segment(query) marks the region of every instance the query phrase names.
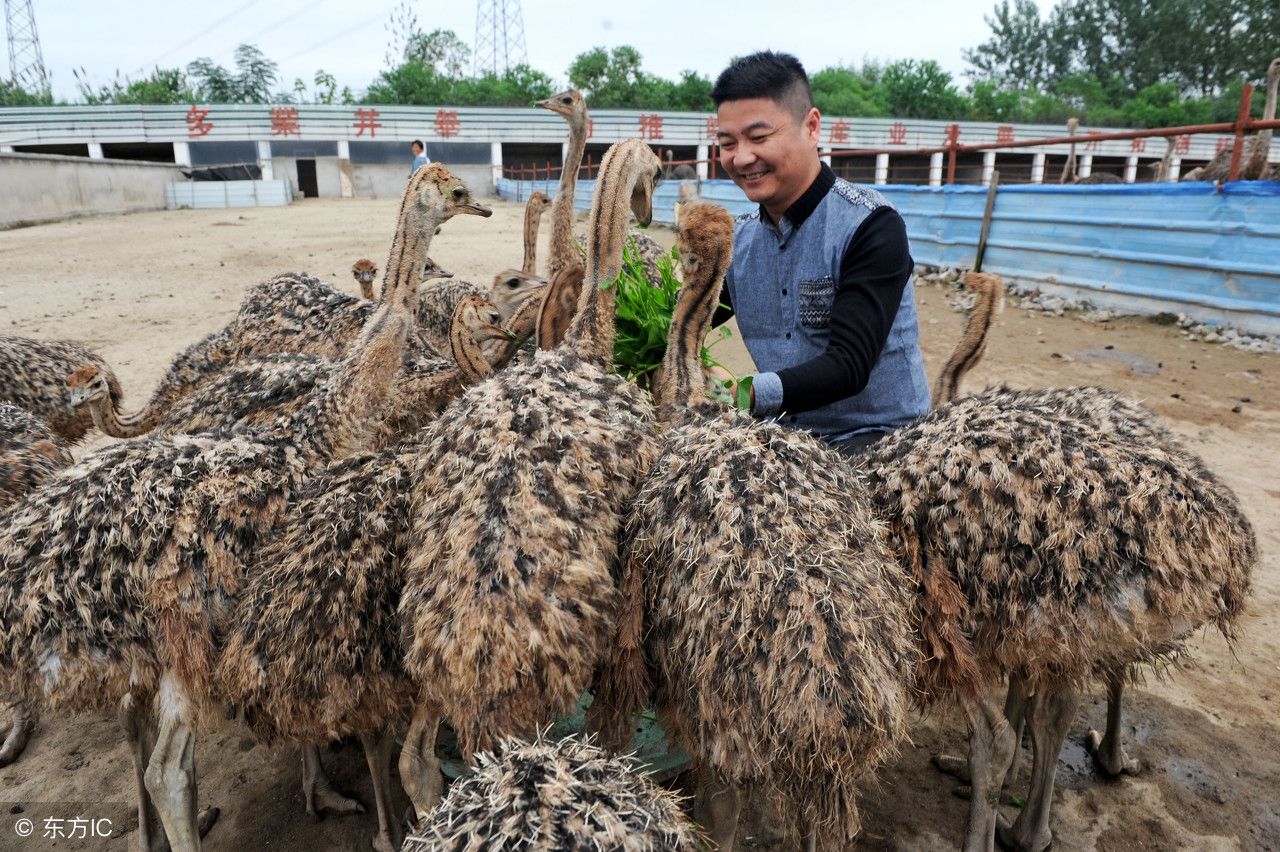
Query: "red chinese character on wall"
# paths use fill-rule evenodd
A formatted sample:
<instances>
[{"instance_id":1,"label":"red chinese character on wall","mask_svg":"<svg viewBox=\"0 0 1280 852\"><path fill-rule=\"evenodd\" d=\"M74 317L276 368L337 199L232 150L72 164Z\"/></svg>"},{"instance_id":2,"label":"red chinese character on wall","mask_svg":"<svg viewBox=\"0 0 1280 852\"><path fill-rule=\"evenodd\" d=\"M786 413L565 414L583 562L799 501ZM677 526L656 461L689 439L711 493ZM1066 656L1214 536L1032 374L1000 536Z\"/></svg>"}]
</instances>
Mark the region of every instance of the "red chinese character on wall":
<instances>
[{"instance_id":1,"label":"red chinese character on wall","mask_svg":"<svg viewBox=\"0 0 1280 852\"><path fill-rule=\"evenodd\" d=\"M1185 134L1177 137L1175 141L1174 152L1179 155L1189 153L1191 146L1191 135Z\"/></svg>"},{"instance_id":2,"label":"red chinese character on wall","mask_svg":"<svg viewBox=\"0 0 1280 852\"><path fill-rule=\"evenodd\" d=\"M448 110L440 109L435 112L434 126L436 133L443 138L448 139L458 134L460 130L460 119L456 110Z\"/></svg>"},{"instance_id":3,"label":"red chinese character on wall","mask_svg":"<svg viewBox=\"0 0 1280 852\"><path fill-rule=\"evenodd\" d=\"M1233 143L1233 139L1230 137L1219 137L1216 141L1215 153L1220 153L1231 147Z\"/></svg>"},{"instance_id":4,"label":"red chinese character on wall","mask_svg":"<svg viewBox=\"0 0 1280 852\"><path fill-rule=\"evenodd\" d=\"M1015 142L1015 128L1011 125L998 125L996 131L996 142L1000 144L1005 144Z\"/></svg>"},{"instance_id":5,"label":"red chinese character on wall","mask_svg":"<svg viewBox=\"0 0 1280 852\"><path fill-rule=\"evenodd\" d=\"M1144 138L1133 138L1130 147L1131 152L1145 153L1147 140Z\"/></svg>"},{"instance_id":6,"label":"red chinese character on wall","mask_svg":"<svg viewBox=\"0 0 1280 852\"><path fill-rule=\"evenodd\" d=\"M193 104L186 115L186 120L189 138L197 138L207 135L214 127L213 123L205 121L210 113L210 109L202 109Z\"/></svg>"},{"instance_id":7,"label":"red chinese character on wall","mask_svg":"<svg viewBox=\"0 0 1280 852\"><path fill-rule=\"evenodd\" d=\"M655 140L663 138L663 116L653 113L647 113L640 116L639 130L641 139L646 139Z\"/></svg>"},{"instance_id":8,"label":"red chinese character on wall","mask_svg":"<svg viewBox=\"0 0 1280 852\"><path fill-rule=\"evenodd\" d=\"M891 125L889 132L889 144L900 145L905 144L907 129L904 123L899 121Z\"/></svg>"},{"instance_id":9,"label":"red chinese character on wall","mask_svg":"<svg viewBox=\"0 0 1280 852\"><path fill-rule=\"evenodd\" d=\"M710 140L715 140L718 135L718 117L713 115L706 118L706 138Z\"/></svg>"},{"instance_id":10,"label":"red chinese character on wall","mask_svg":"<svg viewBox=\"0 0 1280 852\"><path fill-rule=\"evenodd\" d=\"M833 144L843 144L848 142L849 130L849 122L842 120L837 120L832 125L829 132L829 142Z\"/></svg>"},{"instance_id":11,"label":"red chinese character on wall","mask_svg":"<svg viewBox=\"0 0 1280 852\"><path fill-rule=\"evenodd\" d=\"M276 107L271 109L271 130L273 136L286 136L291 135L300 136L299 114L297 108L291 107Z\"/></svg>"},{"instance_id":12,"label":"red chinese character on wall","mask_svg":"<svg viewBox=\"0 0 1280 852\"><path fill-rule=\"evenodd\" d=\"M376 120L379 114L377 110L373 108L360 108L355 111L357 122L354 126L358 127L357 128L356 138L362 137L367 129L371 138L376 137L376 129L382 127L382 124Z\"/></svg>"}]
</instances>

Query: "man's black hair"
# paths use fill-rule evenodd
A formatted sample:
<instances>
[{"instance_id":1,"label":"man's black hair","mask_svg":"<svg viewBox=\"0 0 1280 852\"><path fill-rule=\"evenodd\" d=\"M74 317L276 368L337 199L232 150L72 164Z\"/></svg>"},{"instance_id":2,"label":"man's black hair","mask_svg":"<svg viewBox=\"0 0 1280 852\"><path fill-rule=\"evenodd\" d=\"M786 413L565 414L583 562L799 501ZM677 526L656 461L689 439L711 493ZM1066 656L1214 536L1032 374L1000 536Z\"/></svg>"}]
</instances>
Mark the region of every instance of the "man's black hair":
<instances>
[{"instance_id":1,"label":"man's black hair","mask_svg":"<svg viewBox=\"0 0 1280 852\"><path fill-rule=\"evenodd\" d=\"M426 149L422 141L416 139L411 142L411 147L415 145L424 150Z\"/></svg>"},{"instance_id":2,"label":"man's black hair","mask_svg":"<svg viewBox=\"0 0 1280 852\"><path fill-rule=\"evenodd\" d=\"M718 108L723 102L756 98L768 98L794 113L799 121L814 106L808 77L800 61L791 54L763 51L736 59L718 76L710 96Z\"/></svg>"}]
</instances>

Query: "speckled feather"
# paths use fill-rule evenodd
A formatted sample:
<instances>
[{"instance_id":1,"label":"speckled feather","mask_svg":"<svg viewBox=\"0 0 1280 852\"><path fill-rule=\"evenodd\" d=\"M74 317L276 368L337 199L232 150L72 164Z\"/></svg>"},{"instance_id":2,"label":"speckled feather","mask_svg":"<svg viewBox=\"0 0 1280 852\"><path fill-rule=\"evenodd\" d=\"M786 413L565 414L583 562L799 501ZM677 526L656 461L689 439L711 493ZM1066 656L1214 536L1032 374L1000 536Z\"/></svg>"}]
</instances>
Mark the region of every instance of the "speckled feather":
<instances>
[{"instance_id":1,"label":"speckled feather","mask_svg":"<svg viewBox=\"0 0 1280 852\"><path fill-rule=\"evenodd\" d=\"M0 374L6 378L0 384L0 402L7 402L37 417L65 441L73 444L80 441L93 424L89 411L78 412L72 409L65 381L68 374L86 364L95 365L108 379L113 397L118 403L124 395L114 373L101 357L80 345L64 341L42 341L23 337L0 335Z\"/></svg>"},{"instance_id":2,"label":"speckled feather","mask_svg":"<svg viewBox=\"0 0 1280 852\"><path fill-rule=\"evenodd\" d=\"M531 742L505 739L494 753L480 753L474 772L454 783L443 801L406 839L401 852L569 852L576 850L607 850L619 852L695 852L703 847L681 809L679 799L638 772L627 760L609 755L596 746L571 737L556 743L540 737Z\"/></svg>"},{"instance_id":3,"label":"speckled feather","mask_svg":"<svg viewBox=\"0 0 1280 852\"><path fill-rule=\"evenodd\" d=\"M626 513L624 578L641 577L646 603L643 635L659 712L678 743L726 779L753 784L785 801L782 808L794 837L816 829L826 849L844 847L858 831L857 783L890 755L904 736L910 679L916 662L906 578L890 552L859 477L844 458L812 436L706 401L697 350L717 304L720 281L729 262L732 221L725 211L699 204L682 211L680 240L684 280L658 395L669 423L660 454ZM638 710L642 692L623 700L621 709ZM710 231L720 245L703 245Z\"/></svg>"},{"instance_id":4,"label":"speckled feather","mask_svg":"<svg viewBox=\"0 0 1280 852\"><path fill-rule=\"evenodd\" d=\"M1034 689L1037 683L1074 682L1171 655L1198 626L1214 625L1230 639L1248 594L1257 552L1253 531L1234 496L1195 456L1178 446L1142 407L1100 387L1053 390L993 390L960 399L880 442L867 462L874 499L890 526L891 540L921 593L916 602L924 653L920 683L930 699L975 692L986 680L1007 672L1019 672Z\"/></svg>"},{"instance_id":5,"label":"speckled feather","mask_svg":"<svg viewBox=\"0 0 1280 852\"><path fill-rule=\"evenodd\" d=\"M47 480L58 470L72 464L72 458L61 438L53 433L41 420L18 407L0 402L0 508L5 507Z\"/></svg>"},{"instance_id":6,"label":"speckled feather","mask_svg":"<svg viewBox=\"0 0 1280 852\"><path fill-rule=\"evenodd\" d=\"M408 670L420 685L421 697L454 724L467 751L492 745L500 735L530 733L541 723L570 709L590 683L618 615L617 539L622 511L654 455L651 402L644 392L610 372L614 305L612 291L599 285L617 273L628 206L649 213L658 158L638 139L616 144L605 157L593 204L588 274L577 315L562 346L537 354L466 393L450 411L426 427L434 435L422 458L431 477L415 487L405 592L400 605Z\"/></svg>"}]
</instances>

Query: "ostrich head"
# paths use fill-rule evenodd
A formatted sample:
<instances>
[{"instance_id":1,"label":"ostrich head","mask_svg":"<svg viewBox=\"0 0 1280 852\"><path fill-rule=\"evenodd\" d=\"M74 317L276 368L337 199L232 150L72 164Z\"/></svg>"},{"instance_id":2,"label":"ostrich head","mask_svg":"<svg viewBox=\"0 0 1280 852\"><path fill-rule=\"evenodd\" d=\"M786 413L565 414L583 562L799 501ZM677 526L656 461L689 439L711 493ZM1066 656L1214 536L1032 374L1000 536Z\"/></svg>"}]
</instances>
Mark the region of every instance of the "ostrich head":
<instances>
[{"instance_id":1,"label":"ostrich head","mask_svg":"<svg viewBox=\"0 0 1280 852\"><path fill-rule=\"evenodd\" d=\"M377 274L377 266L371 259L361 258L354 263L351 270L353 276L358 283L365 298L372 299L372 286Z\"/></svg>"},{"instance_id":2,"label":"ostrich head","mask_svg":"<svg viewBox=\"0 0 1280 852\"><path fill-rule=\"evenodd\" d=\"M441 164L434 163L417 171L410 179L410 191L405 194L405 205L412 199L416 203L408 209L401 211L411 219L435 221L424 229L432 233L436 227L456 215L475 215L486 217L492 216L492 210L476 202L465 183Z\"/></svg>"},{"instance_id":3,"label":"ostrich head","mask_svg":"<svg viewBox=\"0 0 1280 852\"><path fill-rule=\"evenodd\" d=\"M427 257L423 268L421 280L425 281L433 279L446 278L453 278L453 273L440 266L431 258Z\"/></svg>"},{"instance_id":4,"label":"ostrich head","mask_svg":"<svg viewBox=\"0 0 1280 852\"><path fill-rule=\"evenodd\" d=\"M545 292L547 280L539 276L514 269L508 269L495 275L490 291L490 298L493 304L497 306L504 318L508 319L512 317L520 305L528 298Z\"/></svg>"},{"instance_id":5,"label":"ostrich head","mask_svg":"<svg viewBox=\"0 0 1280 852\"><path fill-rule=\"evenodd\" d=\"M70 404L74 409L89 403L94 403L110 399L110 390L107 378L96 366L87 365L72 372L66 380L66 384L70 391Z\"/></svg>"},{"instance_id":6,"label":"ostrich head","mask_svg":"<svg viewBox=\"0 0 1280 852\"><path fill-rule=\"evenodd\" d=\"M493 340L508 340L512 336L503 326L503 317L497 306L482 296L472 295L460 300L453 314L453 323L461 323L468 337L478 344Z\"/></svg>"},{"instance_id":7,"label":"ostrich head","mask_svg":"<svg viewBox=\"0 0 1280 852\"><path fill-rule=\"evenodd\" d=\"M560 115L572 124L585 118L587 110L585 99L579 90L573 89L568 89L549 98L537 102L536 106L550 110Z\"/></svg>"},{"instance_id":8,"label":"ostrich head","mask_svg":"<svg viewBox=\"0 0 1280 852\"><path fill-rule=\"evenodd\" d=\"M706 273L708 263L722 275L728 266L732 251L733 218L726 210L718 205L707 203L693 203L683 209L676 236L676 244L680 259L682 278L687 281L701 279L700 273Z\"/></svg>"}]
</instances>

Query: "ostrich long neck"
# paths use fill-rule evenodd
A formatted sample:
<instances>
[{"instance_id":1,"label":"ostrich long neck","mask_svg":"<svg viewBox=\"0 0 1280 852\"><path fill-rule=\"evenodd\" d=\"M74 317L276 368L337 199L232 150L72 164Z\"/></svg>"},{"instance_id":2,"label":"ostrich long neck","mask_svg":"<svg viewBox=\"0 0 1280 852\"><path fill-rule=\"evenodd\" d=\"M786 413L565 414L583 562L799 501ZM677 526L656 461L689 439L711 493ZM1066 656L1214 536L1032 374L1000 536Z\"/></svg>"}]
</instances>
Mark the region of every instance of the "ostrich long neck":
<instances>
[{"instance_id":1,"label":"ostrich long neck","mask_svg":"<svg viewBox=\"0 0 1280 852\"><path fill-rule=\"evenodd\" d=\"M706 382L702 371L701 348L718 305L723 279L727 270L726 253L722 250L709 257L702 258L696 276L688 276L681 285L663 360L661 379L655 388L655 401L660 409L669 406L693 407L705 398Z\"/></svg>"},{"instance_id":2,"label":"ostrich long neck","mask_svg":"<svg viewBox=\"0 0 1280 852\"><path fill-rule=\"evenodd\" d=\"M159 420L162 412L161 406L155 404L155 398L139 411L129 414L122 414L118 411L115 401L109 397L89 402L90 412L95 426L106 435L117 438L133 438L151 431Z\"/></svg>"},{"instance_id":3,"label":"ostrich long neck","mask_svg":"<svg viewBox=\"0 0 1280 852\"><path fill-rule=\"evenodd\" d=\"M522 271L529 275L536 275L537 238L541 219L545 210L546 202L541 200L535 201L531 199L526 206L524 224L524 253L522 267Z\"/></svg>"},{"instance_id":4,"label":"ostrich long neck","mask_svg":"<svg viewBox=\"0 0 1280 852\"><path fill-rule=\"evenodd\" d=\"M552 211L552 228L549 267L549 277L553 277L560 268L577 262L577 253L572 243L572 220L576 182L585 150L586 140L587 116L585 112L569 118L570 130L569 145Z\"/></svg>"},{"instance_id":5,"label":"ostrich long neck","mask_svg":"<svg viewBox=\"0 0 1280 852\"><path fill-rule=\"evenodd\" d=\"M630 198L640 176L636 150L616 149L602 164L602 170L597 182L587 232L587 263L577 311L564 339L585 358L606 369L612 361L615 328L616 290L614 286L602 287L603 282L615 280L620 272L623 248L630 214Z\"/></svg>"},{"instance_id":6,"label":"ostrich long neck","mask_svg":"<svg viewBox=\"0 0 1280 852\"><path fill-rule=\"evenodd\" d=\"M988 333L1000 307L1002 295L1002 283L996 278L984 278L979 282L971 283L976 299L970 311L963 334L941 371L934 387L932 404L934 408L952 401L958 393L960 383L965 376L981 359L985 351Z\"/></svg>"},{"instance_id":7,"label":"ostrich long neck","mask_svg":"<svg viewBox=\"0 0 1280 852\"><path fill-rule=\"evenodd\" d=\"M398 226L386 269L382 302L366 322L356 342L318 398L298 412L292 428L303 453L335 458L360 450L374 439L373 422L390 393L392 379L401 365L406 341L415 324L414 305L420 276L434 232L445 218L438 208L421 209L417 189L423 182L411 180L402 199Z\"/></svg>"}]
</instances>

